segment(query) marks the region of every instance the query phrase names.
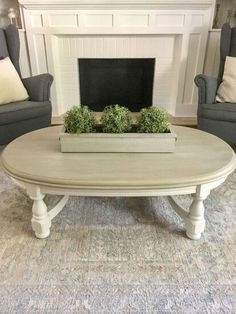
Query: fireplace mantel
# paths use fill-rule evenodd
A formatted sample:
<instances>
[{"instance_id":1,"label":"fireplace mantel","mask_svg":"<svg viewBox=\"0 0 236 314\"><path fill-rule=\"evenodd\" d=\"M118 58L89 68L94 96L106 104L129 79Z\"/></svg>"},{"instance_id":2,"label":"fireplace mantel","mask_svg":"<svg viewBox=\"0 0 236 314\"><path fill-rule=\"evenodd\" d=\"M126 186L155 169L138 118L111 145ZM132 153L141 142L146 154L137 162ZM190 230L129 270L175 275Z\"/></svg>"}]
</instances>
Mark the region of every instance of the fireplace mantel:
<instances>
[{"instance_id":1,"label":"fireplace mantel","mask_svg":"<svg viewBox=\"0 0 236 314\"><path fill-rule=\"evenodd\" d=\"M156 65L154 80L153 104L162 107L174 116L195 116L197 108L197 91L194 85L194 78L197 73L202 73L209 29L211 28L214 3L214 0L93 0L19 0L23 17L29 51L31 69L33 76L47 71L54 76L54 83L52 89L53 115L60 115L64 113L74 105L80 104L80 90L79 83L78 58L156 58Z\"/></svg>"},{"instance_id":2,"label":"fireplace mantel","mask_svg":"<svg viewBox=\"0 0 236 314\"><path fill-rule=\"evenodd\" d=\"M195 9L211 7L214 1L212 0L145 0L84 0L19 0L19 2L24 8L31 9L40 9L38 8L50 9L105 9L103 8L110 9L177 9Z\"/></svg>"}]
</instances>

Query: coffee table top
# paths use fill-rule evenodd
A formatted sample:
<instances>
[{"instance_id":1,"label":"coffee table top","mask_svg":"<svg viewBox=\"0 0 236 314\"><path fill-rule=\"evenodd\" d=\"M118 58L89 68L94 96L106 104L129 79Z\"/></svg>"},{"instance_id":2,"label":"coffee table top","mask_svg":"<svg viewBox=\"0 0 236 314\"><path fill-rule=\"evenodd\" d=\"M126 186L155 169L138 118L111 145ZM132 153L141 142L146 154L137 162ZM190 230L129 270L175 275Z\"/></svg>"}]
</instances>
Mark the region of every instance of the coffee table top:
<instances>
[{"instance_id":1,"label":"coffee table top","mask_svg":"<svg viewBox=\"0 0 236 314\"><path fill-rule=\"evenodd\" d=\"M4 169L10 176L21 181L33 183L45 186L68 188L99 189L145 189L185 187L213 182L225 177L234 170L236 163L235 153L228 144L213 135L191 128L175 126L173 130L178 136L175 153L60 153L59 134L62 126L57 126L38 130L24 135L11 142L4 150L2 157Z\"/></svg>"}]
</instances>

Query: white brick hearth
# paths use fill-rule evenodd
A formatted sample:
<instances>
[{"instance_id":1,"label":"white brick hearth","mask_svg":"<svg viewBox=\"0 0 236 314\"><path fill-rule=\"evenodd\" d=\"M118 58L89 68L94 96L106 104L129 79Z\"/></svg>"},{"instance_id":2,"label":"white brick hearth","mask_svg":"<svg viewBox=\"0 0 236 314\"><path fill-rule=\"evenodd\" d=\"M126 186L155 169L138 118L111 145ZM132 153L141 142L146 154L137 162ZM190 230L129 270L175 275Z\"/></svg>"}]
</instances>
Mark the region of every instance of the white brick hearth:
<instances>
[{"instance_id":1,"label":"white brick hearth","mask_svg":"<svg viewBox=\"0 0 236 314\"><path fill-rule=\"evenodd\" d=\"M193 81L195 74L203 71L204 59L206 48L208 32L211 24L213 0L185 1L169 0L156 1L148 0L144 2L139 0L133 1L96 1L90 0L86 1L64 0L20 0L25 24L32 74L37 74L45 72L49 72L54 75L55 80L52 91L52 98L54 115L61 115L72 106L80 103L78 68L77 58L156 58L154 85L153 104L164 107L170 113L175 116L195 116L197 97Z\"/></svg>"}]
</instances>

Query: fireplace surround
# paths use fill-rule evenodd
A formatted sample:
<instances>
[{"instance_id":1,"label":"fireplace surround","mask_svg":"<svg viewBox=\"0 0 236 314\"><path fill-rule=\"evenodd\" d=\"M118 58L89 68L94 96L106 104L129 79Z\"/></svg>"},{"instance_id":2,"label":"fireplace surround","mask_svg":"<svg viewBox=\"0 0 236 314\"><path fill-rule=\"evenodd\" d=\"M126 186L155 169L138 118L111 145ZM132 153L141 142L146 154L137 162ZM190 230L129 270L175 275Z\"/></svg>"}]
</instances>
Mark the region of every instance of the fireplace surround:
<instances>
[{"instance_id":1,"label":"fireplace surround","mask_svg":"<svg viewBox=\"0 0 236 314\"><path fill-rule=\"evenodd\" d=\"M51 73L55 79L52 91L53 115L55 116L63 114L74 105L81 104L80 95L78 67L78 59L89 58L119 58L149 58L158 60L158 65L154 70L153 105L162 107L174 116L195 116L197 105L197 91L194 86L194 78L197 73L202 73L209 30L211 26L214 1L210 0L121 0L108 1L104 0L46 0L42 1L36 0L19 0L25 28L29 53L31 70L33 75L46 72Z\"/></svg>"}]
</instances>

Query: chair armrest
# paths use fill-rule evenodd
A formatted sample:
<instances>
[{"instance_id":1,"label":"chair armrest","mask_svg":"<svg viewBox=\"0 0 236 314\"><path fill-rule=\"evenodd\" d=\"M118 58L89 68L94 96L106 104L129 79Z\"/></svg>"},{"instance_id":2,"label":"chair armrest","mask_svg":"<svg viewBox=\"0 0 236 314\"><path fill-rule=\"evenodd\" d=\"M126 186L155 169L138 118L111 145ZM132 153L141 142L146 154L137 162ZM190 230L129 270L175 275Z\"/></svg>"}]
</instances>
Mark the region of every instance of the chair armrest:
<instances>
[{"instance_id":1,"label":"chair armrest","mask_svg":"<svg viewBox=\"0 0 236 314\"><path fill-rule=\"evenodd\" d=\"M194 80L198 88L198 96L199 94L198 100L199 104L212 104L216 101L215 100L218 84L218 80L215 78L211 77L201 74L202 75L197 75Z\"/></svg>"},{"instance_id":2,"label":"chair armrest","mask_svg":"<svg viewBox=\"0 0 236 314\"><path fill-rule=\"evenodd\" d=\"M35 76L31 77L22 79L22 81L29 95L31 101L45 101L49 100L50 94L50 88L53 81L53 76L45 73L46 74L42 74Z\"/></svg>"}]
</instances>

